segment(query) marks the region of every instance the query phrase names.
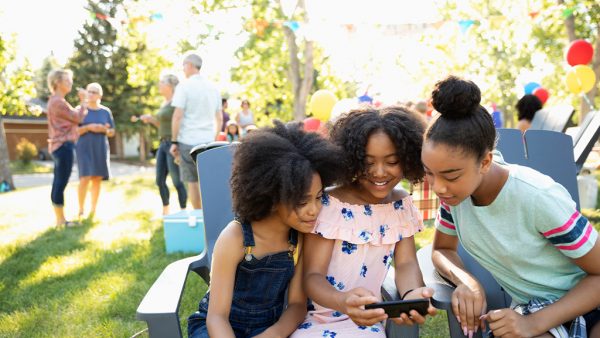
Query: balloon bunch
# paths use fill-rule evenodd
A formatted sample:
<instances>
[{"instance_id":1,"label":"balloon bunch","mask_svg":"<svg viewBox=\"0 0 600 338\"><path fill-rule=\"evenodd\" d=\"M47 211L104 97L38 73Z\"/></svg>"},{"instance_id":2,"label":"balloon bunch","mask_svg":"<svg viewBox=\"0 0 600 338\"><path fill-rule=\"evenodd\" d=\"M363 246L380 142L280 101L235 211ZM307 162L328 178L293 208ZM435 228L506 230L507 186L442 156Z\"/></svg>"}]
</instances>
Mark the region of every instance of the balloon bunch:
<instances>
[{"instance_id":1,"label":"balloon bunch","mask_svg":"<svg viewBox=\"0 0 600 338\"><path fill-rule=\"evenodd\" d=\"M549 92L538 83L536 82L528 82L524 87L525 94L530 94L534 95L539 98L543 106L548 99L549 97Z\"/></svg>"},{"instance_id":2,"label":"balloon bunch","mask_svg":"<svg viewBox=\"0 0 600 338\"><path fill-rule=\"evenodd\" d=\"M571 43L566 52L565 58L567 62L572 68L569 69L566 76L566 83L569 90L574 94L582 96L591 107L593 107L591 103L585 94L593 88L596 82L596 77L592 68L587 65L592 59L594 51L592 45L588 42L584 40L576 40Z\"/></svg>"},{"instance_id":3,"label":"balloon bunch","mask_svg":"<svg viewBox=\"0 0 600 338\"><path fill-rule=\"evenodd\" d=\"M320 132L325 133L324 127L330 116L332 111L338 100L334 93L328 90L317 90L311 97L309 104L309 110L313 117L306 118L303 122L304 124L304 130L307 131Z\"/></svg>"}]
</instances>

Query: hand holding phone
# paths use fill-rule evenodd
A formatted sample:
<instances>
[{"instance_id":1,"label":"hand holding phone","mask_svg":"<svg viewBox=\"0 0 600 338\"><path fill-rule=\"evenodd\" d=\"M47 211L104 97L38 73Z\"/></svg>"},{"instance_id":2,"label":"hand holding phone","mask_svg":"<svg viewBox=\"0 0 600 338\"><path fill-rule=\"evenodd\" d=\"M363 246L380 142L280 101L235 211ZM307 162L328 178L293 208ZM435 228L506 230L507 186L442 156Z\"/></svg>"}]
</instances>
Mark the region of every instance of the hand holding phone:
<instances>
[{"instance_id":1,"label":"hand holding phone","mask_svg":"<svg viewBox=\"0 0 600 338\"><path fill-rule=\"evenodd\" d=\"M365 309L369 309L382 308L388 316L390 318L395 318L400 317L401 314L404 313L410 316L410 310L415 310L423 316L427 315L430 302L428 298L423 298L419 299L402 300L392 301L387 301L369 304L365 305Z\"/></svg>"}]
</instances>

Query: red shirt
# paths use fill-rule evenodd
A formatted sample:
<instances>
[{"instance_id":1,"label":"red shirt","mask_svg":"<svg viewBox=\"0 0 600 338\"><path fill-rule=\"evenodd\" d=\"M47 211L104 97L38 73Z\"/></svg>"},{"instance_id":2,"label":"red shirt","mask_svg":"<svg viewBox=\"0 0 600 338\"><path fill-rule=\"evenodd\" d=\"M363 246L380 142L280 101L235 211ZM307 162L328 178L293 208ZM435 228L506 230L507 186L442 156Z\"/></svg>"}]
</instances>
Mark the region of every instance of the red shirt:
<instances>
[{"instance_id":1,"label":"red shirt","mask_svg":"<svg viewBox=\"0 0 600 338\"><path fill-rule=\"evenodd\" d=\"M86 109L82 107L77 110L72 107L64 98L57 95L52 95L49 99L47 108L48 112L49 146L49 152L51 153L58 149L65 141L76 141L79 135L77 129L79 122L82 121L87 111Z\"/></svg>"}]
</instances>

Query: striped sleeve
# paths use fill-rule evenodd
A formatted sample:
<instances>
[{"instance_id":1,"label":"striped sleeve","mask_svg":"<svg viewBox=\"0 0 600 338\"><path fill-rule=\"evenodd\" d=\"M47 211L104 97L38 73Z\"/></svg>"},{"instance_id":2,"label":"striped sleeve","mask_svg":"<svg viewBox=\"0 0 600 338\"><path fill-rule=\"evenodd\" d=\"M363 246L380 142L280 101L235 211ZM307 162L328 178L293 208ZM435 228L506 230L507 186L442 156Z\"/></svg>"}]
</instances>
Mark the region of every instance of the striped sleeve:
<instances>
[{"instance_id":1,"label":"striped sleeve","mask_svg":"<svg viewBox=\"0 0 600 338\"><path fill-rule=\"evenodd\" d=\"M571 258L577 258L581 257L591 250L595 243L598 235L596 231L587 219L577 211L575 211L564 224L542 233L544 237L548 239L554 246L560 250L567 256Z\"/></svg>"},{"instance_id":2,"label":"striped sleeve","mask_svg":"<svg viewBox=\"0 0 600 338\"><path fill-rule=\"evenodd\" d=\"M455 236L457 235L456 228L453 218L451 214L450 207L446 204L440 201L440 207L437 214L435 221L435 225L436 229L447 235Z\"/></svg>"},{"instance_id":3,"label":"striped sleeve","mask_svg":"<svg viewBox=\"0 0 600 338\"><path fill-rule=\"evenodd\" d=\"M544 197L540 197L536 222L538 222L537 229L541 234L566 256L570 258L580 258L589 252L593 247L598 237L597 232L586 218L576 210L575 205L566 191L561 187L564 193L560 194L553 193L557 189L551 189L546 193Z\"/></svg>"}]
</instances>

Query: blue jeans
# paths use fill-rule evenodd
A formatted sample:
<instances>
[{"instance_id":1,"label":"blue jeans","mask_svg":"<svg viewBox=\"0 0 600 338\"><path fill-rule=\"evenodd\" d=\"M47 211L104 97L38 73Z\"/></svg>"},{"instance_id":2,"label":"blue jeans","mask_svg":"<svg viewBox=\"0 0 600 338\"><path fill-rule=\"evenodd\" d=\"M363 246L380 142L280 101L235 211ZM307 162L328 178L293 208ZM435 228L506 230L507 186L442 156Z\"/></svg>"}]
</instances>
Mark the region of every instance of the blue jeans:
<instances>
[{"instance_id":1,"label":"blue jeans","mask_svg":"<svg viewBox=\"0 0 600 338\"><path fill-rule=\"evenodd\" d=\"M170 196L169 189L166 183L167 174L170 174L172 182L177 191L180 208L185 210L187 202L187 193L184 185L180 178L179 166L174 162L174 158L170 153L171 141L161 141L156 156L156 183L159 189L160 195L162 200L163 206L168 206Z\"/></svg>"},{"instance_id":2,"label":"blue jeans","mask_svg":"<svg viewBox=\"0 0 600 338\"><path fill-rule=\"evenodd\" d=\"M64 192L70 177L72 170L74 158L74 150L75 146L73 142L64 142L57 150L55 150L52 154L54 162L54 174L51 192L51 200L53 205L62 207L64 204Z\"/></svg>"}]
</instances>

